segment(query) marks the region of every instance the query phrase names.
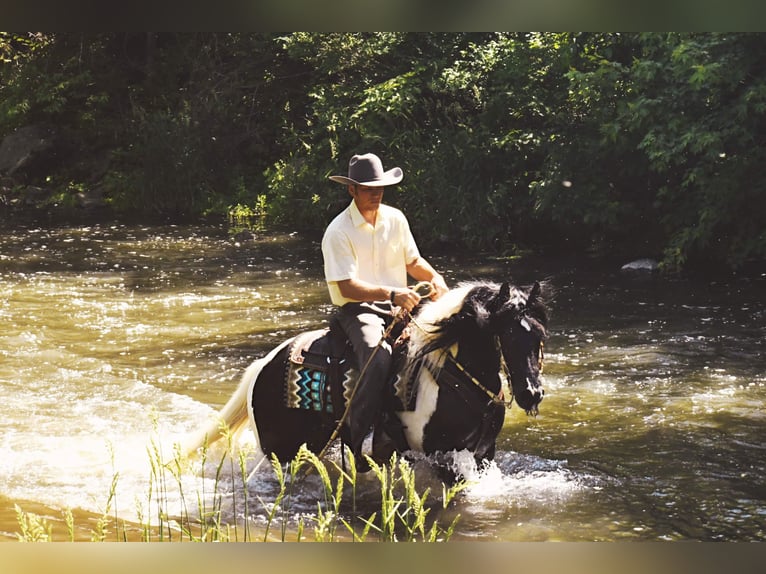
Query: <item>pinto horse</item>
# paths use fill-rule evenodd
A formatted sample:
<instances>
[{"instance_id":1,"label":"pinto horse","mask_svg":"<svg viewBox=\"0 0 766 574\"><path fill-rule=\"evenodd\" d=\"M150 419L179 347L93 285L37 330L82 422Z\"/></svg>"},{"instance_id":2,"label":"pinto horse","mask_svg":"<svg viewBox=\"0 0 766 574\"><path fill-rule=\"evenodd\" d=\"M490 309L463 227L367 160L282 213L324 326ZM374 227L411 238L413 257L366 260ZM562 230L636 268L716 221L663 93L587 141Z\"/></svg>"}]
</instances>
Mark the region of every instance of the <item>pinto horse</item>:
<instances>
[{"instance_id":1,"label":"pinto horse","mask_svg":"<svg viewBox=\"0 0 766 574\"><path fill-rule=\"evenodd\" d=\"M529 414L536 414L544 393L540 379L543 343L547 335L548 311L540 282L526 289L506 283L472 282L459 285L437 300L423 303L408 320L406 343L395 346L392 382L383 401L382 416L375 423L372 458L385 463L392 452L418 451L428 455L468 450L478 462L494 458L497 437L503 424L505 411L514 401ZM252 424L260 450L266 455L274 454L282 461L292 460L304 443L312 452L322 453L343 426L343 414L360 374L344 338L332 325L328 329L301 334L286 341L248 367L237 390L219 413L220 421L201 432L189 447L189 451L219 438L221 426L235 432L248 421ZM510 396L505 398L502 385L504 373L510 381Z\"/></svg>"}]
</instances>

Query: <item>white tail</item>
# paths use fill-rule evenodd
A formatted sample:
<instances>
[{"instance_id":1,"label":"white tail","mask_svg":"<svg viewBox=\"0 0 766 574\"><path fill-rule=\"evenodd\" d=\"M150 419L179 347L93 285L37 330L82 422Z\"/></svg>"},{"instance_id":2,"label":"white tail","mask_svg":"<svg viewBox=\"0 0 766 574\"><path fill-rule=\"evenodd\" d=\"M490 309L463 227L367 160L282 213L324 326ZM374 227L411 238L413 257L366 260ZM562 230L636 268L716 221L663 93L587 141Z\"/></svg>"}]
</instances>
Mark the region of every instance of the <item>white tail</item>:
<instances>
[{"instance_id":1,"label":"white tail","mask_svg":"<svg viewBox=\"0 0 766 574\"><path fill-rule=\"evenodd\" d=\"M242 377L238 387L225 405L219 412L216 418L208 421L207 426L192 436L183 448L183 452L188 455L194 454L197 450L207 445L211 445L223 436L224 432L228 429L231 434L235 436L241 431L248 421L250 421L257 439L256 423L252 414L251 398L253 387L260 372L290 341L289 339L274 349L266 356L253 362L247 369Z\"/></svg>"},{"instance_id":2,"label":"white tail","mask_svg":"<svg viewBox=\"0 0 766 574\"><path fill-rule=\"evenodd\" d=\"M248 421L248 401L250 384L257 374L262 367L260 360L251 364L244 374L238 387L228 401L214 419L209 420L206 426L193 435L185 445L183 450L188 456L204 446L212 444L222 437L226 429L236 435Z\"/></svg>"}]
</instances>

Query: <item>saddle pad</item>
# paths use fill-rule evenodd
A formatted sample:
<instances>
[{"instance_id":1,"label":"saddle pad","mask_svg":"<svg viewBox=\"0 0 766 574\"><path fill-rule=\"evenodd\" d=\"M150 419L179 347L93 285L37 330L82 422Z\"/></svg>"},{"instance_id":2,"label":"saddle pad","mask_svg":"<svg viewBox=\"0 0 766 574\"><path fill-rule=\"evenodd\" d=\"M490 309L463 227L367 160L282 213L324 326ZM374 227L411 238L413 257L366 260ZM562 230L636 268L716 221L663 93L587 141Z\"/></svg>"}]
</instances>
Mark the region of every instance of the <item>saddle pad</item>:
<instances>
[{"instance_id":1,"label":"saddle pad","mask_svg":"<svg viewBox=\"0 0 766 574\"><path fill-rule=\"evenodd\" d=\"M286 363L285 394L286 407L328 413L342 413L351 391L358 377L356 370L351 368L351 361L343 357L334 357L331 352L332 346L328 329L323 329L300 334L290 345L288 359ZM338 402L344 403L339 408Z\"/></svg>"}]
</instances>

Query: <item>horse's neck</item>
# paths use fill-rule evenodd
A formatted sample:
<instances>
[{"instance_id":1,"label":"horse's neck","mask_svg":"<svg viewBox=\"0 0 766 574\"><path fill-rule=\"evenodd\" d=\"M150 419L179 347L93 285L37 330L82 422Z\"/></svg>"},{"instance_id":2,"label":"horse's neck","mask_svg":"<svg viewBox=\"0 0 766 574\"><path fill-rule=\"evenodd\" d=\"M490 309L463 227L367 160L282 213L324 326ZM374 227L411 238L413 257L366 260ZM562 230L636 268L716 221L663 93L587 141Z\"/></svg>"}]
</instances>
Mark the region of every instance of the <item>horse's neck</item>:
<instances>
[{"instance_id":1,"label":"horse's neck","mask_svg":"<svg viewBox=\"0 0 766 574\"><path fill-rule=\"evenodd\" d=\"M500 357L500 352L493 337L463 337L451 346L434 350L417 360L409 363L408 368L404 371L405 378L409 379L417 374L424 365L434 378L438 378L440 372L450 357L471 376L477 378L482 384L495 391L499 385Z\"/></svg>"},{"instance_id":2,"label":"horse's neck","mask_svg":"<svg viewBox=\"0 0 766 574\"><path fill-rule=\"evenodd\" d=\"M466 337L457 343L457 354L454 358L473 376L480 380L485 385L491 388L499 381L498 376L500 368L500 352L493 337L488 336L484 337Z\"/></svg>"}]
</instances>

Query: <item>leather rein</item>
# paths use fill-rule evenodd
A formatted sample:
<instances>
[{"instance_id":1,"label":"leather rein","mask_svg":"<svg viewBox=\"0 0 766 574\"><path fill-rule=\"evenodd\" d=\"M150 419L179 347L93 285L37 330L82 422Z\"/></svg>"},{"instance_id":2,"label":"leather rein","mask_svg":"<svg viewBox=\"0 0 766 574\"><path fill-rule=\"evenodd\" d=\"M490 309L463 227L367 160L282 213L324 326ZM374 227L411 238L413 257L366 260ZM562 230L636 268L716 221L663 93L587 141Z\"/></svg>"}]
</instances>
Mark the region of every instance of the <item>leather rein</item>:
<instances>
[{"instance_id":1,"label":"leather rein","mask_svg":"<svg viewBox=\"0 0 766 574\"><path fill-rule=\"evenodd\" d=\"M505 401L502 386L497 393L489 389L467 370L454 355L446 349L442 352L450 361L464 376L469 381L486 395L493 404L500 405L507 409L511 409L514 399L514 394L510 371L504 359L502 352L500 352L500 361L503 375L508 382L508 388L510 395L509 401ZM543 342L540 342L539 358L538 365L539 371L542 373L544 362ZM411 315L408 319L422 331L426 332Z\"/></svg>"}]
</instances>

